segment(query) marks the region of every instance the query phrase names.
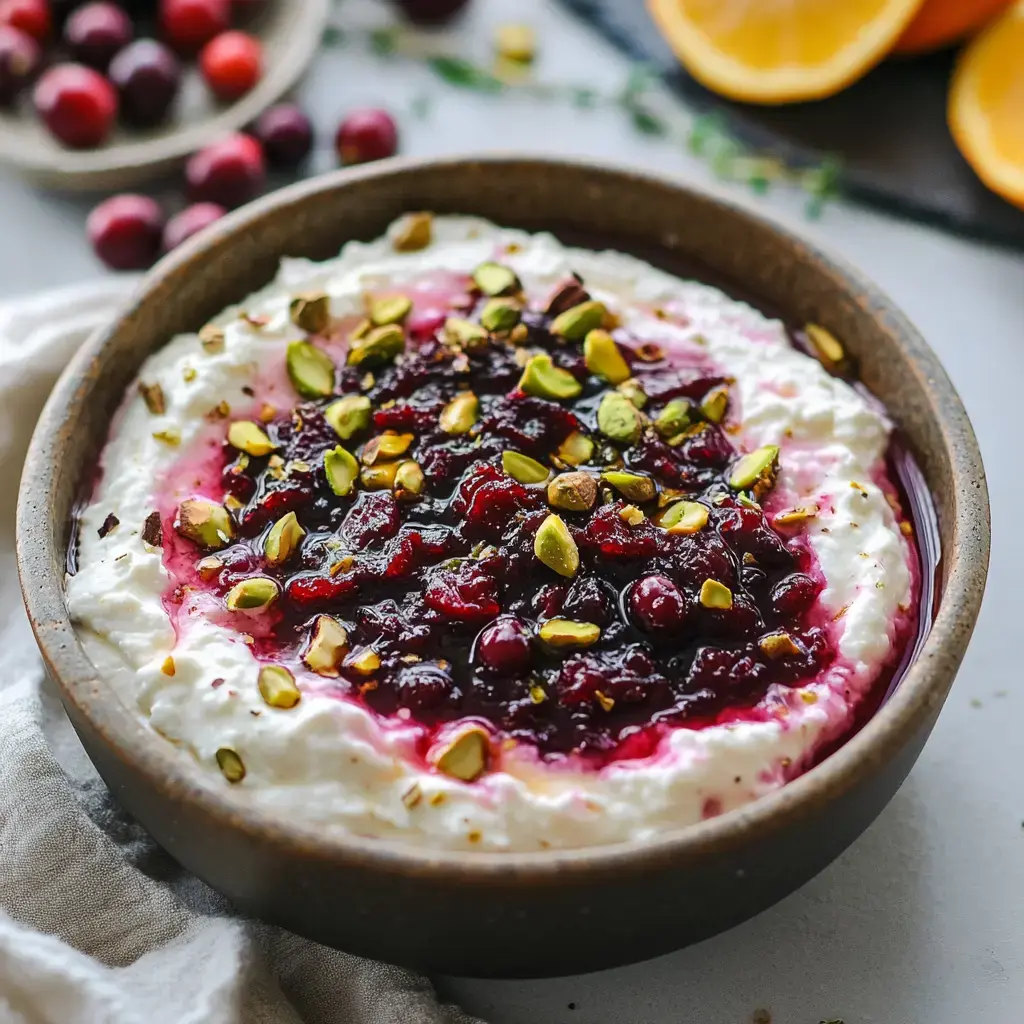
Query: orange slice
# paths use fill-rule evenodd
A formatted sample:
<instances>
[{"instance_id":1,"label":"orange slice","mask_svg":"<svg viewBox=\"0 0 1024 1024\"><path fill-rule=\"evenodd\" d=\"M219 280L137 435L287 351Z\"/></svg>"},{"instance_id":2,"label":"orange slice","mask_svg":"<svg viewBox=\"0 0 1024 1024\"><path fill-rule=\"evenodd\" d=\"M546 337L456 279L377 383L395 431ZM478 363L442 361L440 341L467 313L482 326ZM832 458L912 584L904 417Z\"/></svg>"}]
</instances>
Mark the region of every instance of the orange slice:
<instances>
[{"instance_id":1,"label":"orange slice","mask_svg":"<svg viewBox=\"0 0 1024 1024\"><path fill-rule=\"evenodd\" d=\"M927 0L896 45L893 52L905 54L921 53L947 46L958 41L986 24L1014 0Z\"/></svg>"},{"instance_id":2,"label":"orange slice","mask_svg":"<svg viewBox=\"0 0 1024 1024\"><path fill-rule=\"evenodd\" d=\"M953 77L948 109L949 125L959 149L986 185L1016 205L1024 208L1024 62L1024 3L1018 3L973 40L961 55Z\"/></svg>"},{"instance_id":3,"label":"orange slice","mask_svg":"<svg viewBox=\"0 0 1024 1024\"><path fill-rule=\"evenodd\" d=\"M687 70L708 88L732 99L768 104L816 99L834 94L860 77L887 54L921 7L923 0L648 0L649 11Z\"/></svg>"}]
</instances>

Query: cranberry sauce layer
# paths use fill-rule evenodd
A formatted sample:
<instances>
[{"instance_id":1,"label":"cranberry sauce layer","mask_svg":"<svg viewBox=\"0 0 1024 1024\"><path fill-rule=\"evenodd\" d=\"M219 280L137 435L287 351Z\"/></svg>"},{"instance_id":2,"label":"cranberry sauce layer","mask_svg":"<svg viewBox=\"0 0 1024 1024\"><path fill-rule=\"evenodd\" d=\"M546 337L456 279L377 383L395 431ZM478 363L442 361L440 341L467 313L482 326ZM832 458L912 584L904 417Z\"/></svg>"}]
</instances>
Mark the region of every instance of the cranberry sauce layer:
<instances>
[{"instance_id":1,"label":"cranberry sauce layer","mask_svg":"<svg viewBox=\"0 0 1024 1024\"><path fill-rule=\"evenodd\" d=\"M397 291L373 299L366 320L340 338L321 294L295 300L292 317L312 335L287 350L294 408L253 407L250 420L227 421L216 467L223 506L198 498L180 504L165 555L180 603L185 587L215 594L263 663L279 666L281 686L314 674L341 698L362 703L379 715L423 724L425 743L440 724L467 717L490 724L499 735L536 746L542 756L576 753L600 761L649 753L665 726L697 726L747 715L773 684L795 685L817 677L835 658L834 643L815 603L822 585L800 530L814 509L764 510L778 471L778 447L737 452L729 368L674 360L656 344L634 342L577 278L548 296L525 296L512 271L496 263L482 265L465 285L466 300L457 315L426 317Z\"/></svg>"}]
</instances>

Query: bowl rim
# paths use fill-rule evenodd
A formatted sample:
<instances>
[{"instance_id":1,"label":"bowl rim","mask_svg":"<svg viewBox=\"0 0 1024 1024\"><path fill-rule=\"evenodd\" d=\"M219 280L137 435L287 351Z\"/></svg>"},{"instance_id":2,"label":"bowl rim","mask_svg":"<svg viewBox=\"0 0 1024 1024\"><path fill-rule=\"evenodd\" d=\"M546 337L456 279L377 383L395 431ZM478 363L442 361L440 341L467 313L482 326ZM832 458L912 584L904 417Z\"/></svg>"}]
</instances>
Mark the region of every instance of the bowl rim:
<instances>
[{"instance_id":1,"label":"bowl rim","mask_svg":"<svg viewBox=\"0 0 1024 1024\"><path fill-rule=\"evenodd\" d=\"M46 665L67 700L124 762L170 799L185 801L255 841L272 845L280 852L374 871L474 884L552 883L571 871L573 878L608 878L628 867L681 862L735 849L762 832L776 830L822 808L851 789L910 741L917 729L941 708L964 653L982 602L990 548L989 500L981 453L967 413L936 355L896 305L858 270L768 215L674 176L591 159L555 158L526 153L400 158L318 176L278 190L230 214L160 261L145 277L108 326L95 332L81 347L57 381L36 426L24 463L40 470L23 476L18 503L16 539L18 569L29 618ZM946 567L945 587L929 635L892 696L855 735L819 764L779 789L741 807L699 823L668 829L652 837L573 849L510 852L462 851L425 848L400 840L324 831L248 804L243 790L230 787L159 737L128 707L105 690L75 633L65 606L63 572L54 571L48 548L52 531L50 498L68 403L88 379L87 368L113 335L163 279L179 271L210 244L241 235L272 211L370 179L406 176L425 169L447 168L454 174L528 163L552 175L564 170L601 173L625 188L637 184L673 190L726 215L742 218L823 266L846 292L884 317L889 330L912 354L915 372L929 399L952 471L952 543L941 554Z\"/></svg>"}]
</instances>

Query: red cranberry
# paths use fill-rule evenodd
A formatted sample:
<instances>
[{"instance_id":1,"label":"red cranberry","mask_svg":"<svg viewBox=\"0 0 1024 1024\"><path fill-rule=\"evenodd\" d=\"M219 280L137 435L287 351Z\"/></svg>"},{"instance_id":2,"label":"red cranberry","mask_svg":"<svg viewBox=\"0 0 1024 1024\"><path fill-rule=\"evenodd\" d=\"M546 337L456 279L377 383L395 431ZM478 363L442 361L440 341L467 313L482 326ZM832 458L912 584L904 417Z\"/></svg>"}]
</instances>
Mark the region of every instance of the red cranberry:
<instances>
[{"instance_id":1,"label":"red cranberry","mask_svg":"<svg viewBox=\"0 0 1024 1024\"><path fill-rule=\"evenodd\" d=\"M237 99L252 89L262 76L262 46L257 38L241 31L228 31L216 36L203 49L200 58L200 66L203 76L212 92L221 100L228 101Z\"/></svg>"},{"instance_id":2,"label":"red cranberry","mask_svg":"<svg viewBox=\"0 0 1024 1024\"><path fill-rule=\"evenodd\" d=\"M92 210L87 221L87 233L97 255L107 266L117 270L143 269L151 264L159 251L163 221L163 216L159 206L153 199L142 195L124 194L107 199Z\"/></svg>"},{"instance_id":3,"label":"red cranberry","mask_svg":"<svg viewBox=\"0 0 1024 1024\"><path fill-rule=\"evenodd\" d=\"M794 573L785 577L774 586L771 593L772 608L779 614L785 616L796 616L811 606L816 598L821 588L813 579L801 573Z\"/></svg>"},{"instance_id":4,"label":"red cranberry","mask_svg":"<svg viewBox=\"0 0 1024 1024\"><path fill-rule=\"evenodd\" d=\"M665 576L653 575L644 578L637 582L632 589L629 600L631 612L639 624L646 630L653 632L679 629L684 623L687 616L687 606L685 598L677 586Z\"/></svg>"},{"instance_id":5,"label":"red cranberry","mask_svg":"<svg viewBox=\"0 0 1024 1024\"><path fill-rule=\"evenodd\" d=\"M152 127L165 119L178 93L181 79L181 67L174 53L166 45L151 39L141 39L128 45L115 56L109 67L109 74L120 95L122 116L127 123L136 127Z\"/></svg>"},{"instance_id":6,"label":"red cranberry","mask_svg":"<svg viewBox=\"0 0 1024 1024\"><path fill-rule=\"evenodd\" d=\"M461 11L467 4L469 0L392 0L395 4L409 20L417 24L432 25L443 23Z\"/></svg>"},{"instance_id":7,"label":"red cranberry","mask_svg":"<svg viewBox=\"0 0 1024 1024\"><path fill-rule=\"evenodd\" d=\"M0 0L0 25L9 25L22 31L41 43L46 42L52 31L52 21L50 9L46 0Z\"/></svg>"},{"instance_id":8,"label":"red cranberry","mask_svg":"<svg viewBox=\"0 0 1024 1024\"><path fill-rule=\"evenodd\" d=\"M118 108L117 94L107 79L93 69L77 64L59 64L45 73L35 87L34 101L37 112L53 135L67 146L78 148L97 146L106 139L112 127Z\"/></svg>"},{"instance_id":9,"label":"red cranberry","mask_svg":"<svg viewBox=\"0 0 1024 1024\"><path fill-rule=\"evenodd\" d=\"M81 62L104 71L114 56L131 41L133 34L133 23L121 7L105 0L97 0L76 9L67 21L64 31L64 39L74 57Z\"/></svg>"},{"instance_id":10,"label":"red cranberry","mask_svg":"<svg viewBox=\"0 0 1024 1024\"><path fill-rule=\"evenodd\" d=\"M229 0L160 0L160 23L163 36L179 52L192 53L197 51L218 34L227 30L230 25L231 6Z\"/></svg>"},{"instance_id":11,"label":"red cranberry","mask_svg":"<svg viewBox=\"0 0 1024 1024\"><path fill-rule=\"evenodd\" d=\"M530 636L525 626L513 616L502 616L494 623L482 631L476 643L476 658L489 668L499 673L511 675L525 671L529 667L531 654Z\"/></svg>"},{"instance_id":12,"label":"red cranberry","mask_svg":"<svg viewBox=\"0 0 1024 1024\"><path fill-rule=\"evenodd\" d=\"M0 104L8 104L15 100L37 71L41 60L41 50L33 38L23 31L3 24L0 28Z\"/></svg>"},{"instance_id":13,"label":"red cranberry","mask_svg":"<svg viewBox=\"0 0 1024 1024\"><path fill-rule=\"evenodd\" d=\"M227 212L224 207L215 203L206 202L193 204L169 219L163 231L162 249L165 253L172 250L197 233L224 216Z\"/></svg>"},{"instance_id":14,"label":"red cranberry","mask_svg":"<svg viewBox=\"0 0 1024 1024\"><path fill-rule=\"evenodd\" d=\"M364 109L351 112L342 122L336 135L335 146L340 159L344 165L358 164L386 158L395 154L398 143L396 123L387 112L377 109Z\"/></svg>"},{"instance_id":15,"label":"red cranberry","mask_svg":"<svg viewBox=\"0 0 1024 1024\"><path fill-rule=\"evenodd\" d=\"M299 166L311 152L313 141L312 126L307 116L294 104L283 103L270 108L261 115L254 127L254 135L262 143L268 163L276 167L290 169Z\"/></svg>"},{"instance_id":16,"label":"red cranberry","mask_svg":"<svg viewBox=\"0 0 1024 1024\"><path fill-rule=\"evenodd\" d=\"M247 202L260 192L265 182L265 170L262 149L257 141L248 135L236 133L206 147L191 157L186 166L186 176L190 198L196 201L217 203L228 208L233 208Z\"/></svg>"}]
</instances>

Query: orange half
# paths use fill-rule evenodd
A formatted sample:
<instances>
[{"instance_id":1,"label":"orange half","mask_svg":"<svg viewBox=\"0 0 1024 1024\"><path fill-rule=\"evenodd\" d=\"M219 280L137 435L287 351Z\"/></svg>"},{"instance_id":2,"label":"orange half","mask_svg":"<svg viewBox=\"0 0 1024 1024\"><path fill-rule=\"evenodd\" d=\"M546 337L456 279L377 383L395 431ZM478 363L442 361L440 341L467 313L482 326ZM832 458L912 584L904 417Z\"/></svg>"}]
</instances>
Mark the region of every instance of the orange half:
<instances>
[{"instance_id":1,"label":"orange half","mask_svg":"<svg viewBox=\"0 0 1024 1024\"><path fill-rule=\"evenodd\" d=\"M690 73L708 88L732 99L765 104L810 100L832 95L853 82L886 56L921 7L923 0L648 0L649 9L660 29Z\"/></svg>"},{"instance_id":2,"label":"orange half","mask_svg":"<svg viewBox=\"0 0 1024 1024\"><path fill-rule=\"evenodd\" d=\"M895 46L894 52L902 54L915 54L940 48L954 43L985 25L1010 4L1014 0L927 0Z\"/></svg>"},{"instance_id":3,"label":"orange half","mask_svg":"<svg viewBox=\"0 0 1024 1024\"><path fill-rule=\"evenodd\" d=\"M972 41L961 55L953 78L948 107L949 125L959 149L986 185L1016 205L1024 208L1024 3L1018 3Z\"/></svg>"}]
</instances>

